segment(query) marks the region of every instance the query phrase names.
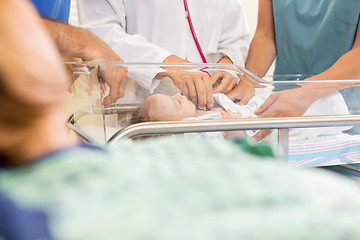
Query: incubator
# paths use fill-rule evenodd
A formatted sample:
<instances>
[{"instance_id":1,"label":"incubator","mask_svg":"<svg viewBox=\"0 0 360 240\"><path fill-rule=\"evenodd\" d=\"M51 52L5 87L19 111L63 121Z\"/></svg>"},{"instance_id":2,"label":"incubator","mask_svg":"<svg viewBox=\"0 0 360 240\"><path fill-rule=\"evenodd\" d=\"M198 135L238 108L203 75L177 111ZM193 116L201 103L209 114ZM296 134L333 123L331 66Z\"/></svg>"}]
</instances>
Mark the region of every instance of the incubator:
<instances>
[{"instance_id":1,"label":"incubator","mask_svg":"<svg viewBox=\"0 0 360 240\"><path fill-rule=\"evenodd\" d=\"M69 62L66 64L72 73L73 79L72 92L74 111L68 120L70 126L82 140L104 144L110 144L124 138L137 139L162 135L187 134L194 134L221 139L246 137L253 140L260 131L269 130L270 134L261 140L274 146L291 165L310 166L339 165L346 166L350 164L360 162L360 124L360 79L302 81L311 76L291 75L258 77L240 66L225 64L160 64L138 63ZM186 98L174 84L172 79L175 75L184 77L196 75L206 81L216 80L215 76L232 79L232 81L250 81L256 86L253 98L245 105L239 105L237 100L232 101L223 94L214 94L214 107L209 111L205 111ZM109 94L109 87L100 75L104 65L122 65L128 68L125 96L109 106L103 105L103 99ZM265 112L260 114L256 111L263 103L275 102L268 99L274 99L283 104L274 105ZM190 106L191 112L181 116L183 109L178 106Z\"/></svg>"}]
</instances>

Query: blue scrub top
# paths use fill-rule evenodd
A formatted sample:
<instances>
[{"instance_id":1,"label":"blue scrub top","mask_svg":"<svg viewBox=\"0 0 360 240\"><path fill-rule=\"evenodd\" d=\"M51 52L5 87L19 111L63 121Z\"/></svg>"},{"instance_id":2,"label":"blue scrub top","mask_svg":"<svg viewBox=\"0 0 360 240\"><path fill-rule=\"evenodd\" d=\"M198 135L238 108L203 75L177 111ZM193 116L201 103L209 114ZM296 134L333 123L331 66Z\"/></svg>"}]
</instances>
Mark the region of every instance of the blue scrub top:
<instances>
[{"instance_id":1,"label":"blue scrub top","mask_svg":"<svg viewBox=\"0 0 360 240\"><path fill-rule=\"evenodd\" d=\"M360 12L360 0L272 0L275 23L277 53L275 74L303 74L312 75L321 73L333 65L342 55L351 50L355 39Z\"/></svg>"},{"instance_id":2,"label":"blue scrub top","mask_svg":"<svg viewBox=\"0 0 360 240\"><path fill-rule=\"evenodd\" d=\"M32 1L38 10L41 15L46 17L64 22L68 22L69 21L69 17L71 0L32 0Z\"/></svg>"}]
</instances>

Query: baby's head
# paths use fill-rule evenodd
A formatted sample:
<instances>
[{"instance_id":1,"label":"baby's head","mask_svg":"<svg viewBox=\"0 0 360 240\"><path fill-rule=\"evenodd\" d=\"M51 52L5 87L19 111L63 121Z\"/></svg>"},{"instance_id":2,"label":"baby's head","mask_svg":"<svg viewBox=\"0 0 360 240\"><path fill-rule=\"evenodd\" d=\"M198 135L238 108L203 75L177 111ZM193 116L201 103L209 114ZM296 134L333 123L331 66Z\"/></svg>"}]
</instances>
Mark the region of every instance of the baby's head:
<instances>
[{"instance_id":1,"label":"baby's head","mask_svg":"<svg viewBox=\"0 0 360 240\"><path fill-rule=\"evenodd\" d=\"M152 121L173 121L182 120L188 117L194 117L196 114L196 108L194 104L184 96L178 93L172 96L161 94L157 94L150 96L144 100L133 114L131 121L132 124L143 122Z\"/></svg>"}]
</instances>

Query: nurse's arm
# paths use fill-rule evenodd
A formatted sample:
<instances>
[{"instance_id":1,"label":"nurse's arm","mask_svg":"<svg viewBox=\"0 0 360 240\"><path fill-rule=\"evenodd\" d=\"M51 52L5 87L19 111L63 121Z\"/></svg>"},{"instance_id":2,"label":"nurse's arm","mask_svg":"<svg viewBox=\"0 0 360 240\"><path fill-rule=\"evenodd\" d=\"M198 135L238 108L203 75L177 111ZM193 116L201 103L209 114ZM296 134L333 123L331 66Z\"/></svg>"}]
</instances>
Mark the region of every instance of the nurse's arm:
<instances>
[{"instance_id":1,"label":"nurse's arm","mask_svg":"<svg viewBox=\"0 0 360 240\"><path fill-rule=\"evenodd\" d=\"M274 20L272 0L259 0L258 17L258 22L256 31L254 37L251 42L248 56L245 67L252 72L258 76L262 77L266 74L274 60L276 56L275 30L275 25Z\"/></svg>"},{"instance_id":2,"label":"nurse's arm","mask_svg":"<svg viewBox=\"0 0 360 240\"><path fill-rule=\"evenodd\" d=\"M60 52L64 58L80 58L85 61L98 61L119 62L123 62L122 58L117 55L108 45L99 38L86 30L81 28L47 19L44 19L44 23L55 41ZM110 93L104 100L104 104L108 105L117 101L116 100L124 96L125 88L125 79L127 71L127 67L112 65L103 65L100 70L100 74L105 81L110 87Z\"/></svg>"},{"instance_id":3,"label":"nurse's arm","mask_svg":"<svg viewBox=\"0 0 360 240\"><path fill-rule=\"evenodd\" d=\"M259 0L258 17L258 22L256 31L254 36L251 42L249 52L245 66L251 72L260 77L262 77L266 74L274 60L276 56L275 29L272 0ZM254 84L256 86L251 79L243 78L240 82L231 92L226 95L233 100L237 99L241 99L242 104L246 104L252 96L246 95L246 99L243 99L245 93L254 88Z\"/></svg>"},{"instance_id":4,"label":"nurse's arm","mask_svg":"<svg viewBox=\"0 0 360 240\"><path fill-rule=\"evenodd\" d=\"M305 80L343 80L360 79L360 19L359 15L359 20L357 32L355 39L354 44L351 50L338 59L336 63L328 69L321 73ZM347 88L356 86L351 83L344 83L339 84L324 84L318 85L317 90L319 93L315 95L321 96L328 95L336 91ZM312 84L303 85L303 88L316 88L311 86Z\"/></svg>"},{"instance_id":5,"label":"nurse's arm","mask_svg":"<svg viewBox=\"0 0 360 240\"><path fill-rule=\"evenodd\" d=\"M279 117L302 116L311 104L321 98L345 88L353 87L355 85L351 83L331 84L332 83L317 84L303 84L301 88L287 90L273 93L255 113L258 114L262 114L262 117ZM341 57L334 65L327 70L306 80L327 80L360 79L360 18L356 38L352 49ZM270 133L270 130L262 130L254 136L257 139L261 139Z\"/></svg>"},{"instance_id":6,"label":"nurse's arm","mask_svg":"<svg viewBox=\"0 0 360 240\"><path fill-rule=\"evenodd\" d=\"M341 57L334 65L327 70L309 79L310 80L319 80L323 79L330 80L353 79L360 79L360 15L359 20L356 38L352 49ZM338 86L339 90L345 87L342 85Z\"/></svg>"}]
</instances>

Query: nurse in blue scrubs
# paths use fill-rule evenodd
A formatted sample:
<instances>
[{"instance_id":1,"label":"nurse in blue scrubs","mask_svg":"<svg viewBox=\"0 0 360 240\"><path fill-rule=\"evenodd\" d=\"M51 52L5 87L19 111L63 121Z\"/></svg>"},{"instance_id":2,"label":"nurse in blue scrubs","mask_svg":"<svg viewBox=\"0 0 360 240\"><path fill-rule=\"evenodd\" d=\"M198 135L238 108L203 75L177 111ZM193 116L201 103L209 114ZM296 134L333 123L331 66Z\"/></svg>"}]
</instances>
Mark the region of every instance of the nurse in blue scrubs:
<instances>
[{"instance_id":1,"label":"nurse in blue scrubs","mask_svg":"<svg viewBox=\"0 0 360 240\"><path fill-rule=\"evenodd\" d=\"M266 74L275 58L275 75L294 74L312 75L308 80L360 79L360 29L359 25L360 5L360 0L259 0L258 25L250 47L246 68L262 78ZM300 88L282 91L272 94L256 113L266 117L302 116L310 104L320 98L340 90L347 102L350 112L355 108L359 109L359 97L353 97L360 94L358 88L352 89L344 85L330 88ZM241 99L241 104L245 104L252 95L254 84L244 79L228 96L234 100ZM268 130L262 130L254 137L261 138L270 133ZM339 171L347 174L360 176L353 171ZM351 131L360 131L355 128ZM360 169L358 164L355 168Z\"/></svg>"},{"instance_id":2,"label":"nurse in blue scrubs","mask_svg":"<svg viewBox=\"0 0 360 240\"><path fill-rule=\"evenodd\" d=\"M360 79L360 31L359 26L360 0L259 0L258 23L255 35L251 43L248 58L245 67L260 77L266 74L275 58L275 75L294 74L313 75L309 80L332 79ZM269 98L256 113L266 117L301 116L305 112L309 105L320 98L348 86L340 86L336 88L328 89L310 88L300 88L282 91L272 94ZM244 80L227 95L233 100L240 99L242 104L246 104L252 96L254 84ZM260 131L256 137L260 138L266 135L270 131Z\"/></svg>"},{"instance_id":3,"label":"nurse in blue scrubs","mask_svg":"<svg viewBox=\"0 0 360 240\"><path fill-rule=\"evenodd\" d=\"M45 0L47 1L41 0L32 0L38 11L42 16L64 22L68 22L69 18L71 0Z\"/></svg>"}]
</instances>

